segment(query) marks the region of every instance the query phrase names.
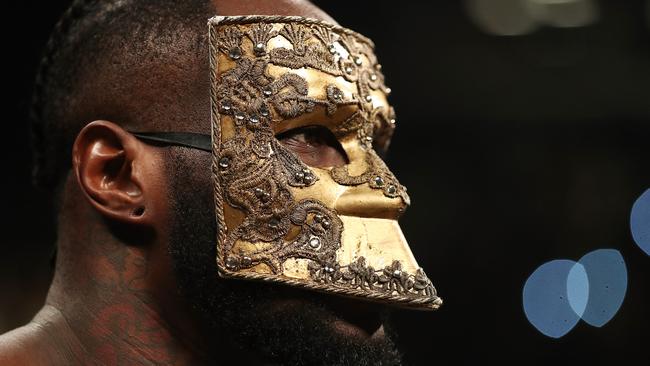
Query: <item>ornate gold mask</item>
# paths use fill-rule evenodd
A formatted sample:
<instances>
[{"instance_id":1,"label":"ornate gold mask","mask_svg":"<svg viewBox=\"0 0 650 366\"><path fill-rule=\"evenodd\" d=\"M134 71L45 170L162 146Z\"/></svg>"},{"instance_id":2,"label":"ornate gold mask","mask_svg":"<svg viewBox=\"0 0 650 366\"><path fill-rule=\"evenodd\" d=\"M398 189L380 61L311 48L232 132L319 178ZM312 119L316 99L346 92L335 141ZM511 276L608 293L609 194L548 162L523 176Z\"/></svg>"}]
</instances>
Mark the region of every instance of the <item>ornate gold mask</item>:
<instances>
[{"instance_id":1,"label":"ornate gold mask","mask_svg":"<svg viewBox=\"0 0 650 366\"><path fill-rule=\"evenodd\" d=\"M395 115L386 98L390 91L386 86L370 40L348 29L303 17L259 16L215 17L209 21L212 118L212 142L214 193L218 225L217 262L220 275L224 277L280 283L298 287L422 309L436 309L443 303L432 284L415 260L397 222L398 218L410 202L406 190L389 170L373 148L386 150L394 128ZM323 169L308 166L276 139L275 135L291 129L315 125L324 126L333 132L347 155L348 163L344 166Z\"/></svg>"}]
</instances>

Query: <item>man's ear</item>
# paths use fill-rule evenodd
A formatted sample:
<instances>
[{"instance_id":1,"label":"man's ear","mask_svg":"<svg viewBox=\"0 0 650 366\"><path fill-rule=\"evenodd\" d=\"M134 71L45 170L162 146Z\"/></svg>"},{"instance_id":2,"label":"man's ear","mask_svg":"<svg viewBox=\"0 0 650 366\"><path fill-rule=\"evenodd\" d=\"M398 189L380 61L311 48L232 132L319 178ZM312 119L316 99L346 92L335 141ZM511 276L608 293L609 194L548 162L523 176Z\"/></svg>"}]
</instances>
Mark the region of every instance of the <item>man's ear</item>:
<instances>
[{"instance_id":1,"label":"man's ear","mask_svg":"<svg viewBox=\"0 0 650 366\"><path fill-rule=\"evenodd\" d=\"M147 201L146 192L148 188L146 179L147 175L145 170L149 160L148 152L143 143L119 126L108 121L94 121L85 126L78 135L73 146L72 157L72 166L79 185L91 205L101 214L106 217L123 223L138 224L150 224L147 213Z\"/></svg>"}]
</instances>

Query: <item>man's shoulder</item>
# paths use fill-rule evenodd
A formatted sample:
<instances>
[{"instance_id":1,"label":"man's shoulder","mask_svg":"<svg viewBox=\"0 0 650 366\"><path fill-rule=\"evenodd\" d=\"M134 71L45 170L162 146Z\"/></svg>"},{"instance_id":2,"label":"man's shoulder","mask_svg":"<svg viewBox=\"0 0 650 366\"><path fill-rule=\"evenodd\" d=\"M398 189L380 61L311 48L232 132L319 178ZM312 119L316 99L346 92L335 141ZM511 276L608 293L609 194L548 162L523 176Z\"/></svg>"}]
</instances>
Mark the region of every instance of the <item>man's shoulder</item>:
<instances>
[{"instance_id":1,"label":"man's shoulder","mask_svg":"<svg viewBox=\"0 0 650 366\"><path fill-rule=\"evenodd\" d=\"M7 333L0 335L0 365L6 366L21 365L36 365L36 360L34 356L37 352L37 330L33 324L28 325L15 329Z\"/></svg>"}]
</instances>

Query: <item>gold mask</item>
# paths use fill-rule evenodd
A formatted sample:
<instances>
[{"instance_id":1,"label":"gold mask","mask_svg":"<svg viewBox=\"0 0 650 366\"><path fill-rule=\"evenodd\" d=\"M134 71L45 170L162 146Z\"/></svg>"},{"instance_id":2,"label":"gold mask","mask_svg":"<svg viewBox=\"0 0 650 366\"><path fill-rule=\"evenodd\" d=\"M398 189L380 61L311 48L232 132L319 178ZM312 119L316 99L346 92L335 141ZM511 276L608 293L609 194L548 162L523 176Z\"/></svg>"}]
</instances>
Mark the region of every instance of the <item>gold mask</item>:
<instances>
[{"instance_id":1,"label":"gold mask","mask_svg":"<svg viewBox=\"0 0 650 366\"><path fill-rule=\"evenodd\" d=\"M422 309L436 309L443 303L432 284L415 260L397 222L398 218L409 204L407 192L373 149L386 149L395 125L394 111L387 101L388 90L370 40L350 30L320 21L298 17L274 16L213 17L209 22L212 119L212 139L214 194L218 227L217 262L220 275L224 277L280 283L302 288ZM349 161L345 166L322 169L308 166L276 139L277 134L297 127L320 125L331 130L343 148Z\"/></svg>"}]
</instances>

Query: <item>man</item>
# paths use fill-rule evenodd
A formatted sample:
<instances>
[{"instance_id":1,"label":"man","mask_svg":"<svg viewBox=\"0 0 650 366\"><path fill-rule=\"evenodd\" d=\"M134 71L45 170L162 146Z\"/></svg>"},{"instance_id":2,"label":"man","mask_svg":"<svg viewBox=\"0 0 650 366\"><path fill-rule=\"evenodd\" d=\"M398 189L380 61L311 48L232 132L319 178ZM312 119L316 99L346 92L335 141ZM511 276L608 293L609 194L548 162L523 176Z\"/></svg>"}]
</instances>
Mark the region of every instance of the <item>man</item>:
<instances>
[{"instance_id":1,"label":"man","mask_svg":"<svg viewBox=\"0 0 650 366\"><path fill-rule=\"evenodd\" d=\"M385 98L388 93L368 39L335 25L333 20L310 3L301 1L76 1L60 21L48 45L39 77L35 98L36 179L43 187L51 189L58 209L57 269L44 307L29 324L0 337L0 365L141 364L399 364L399 356L384 320L385 304L433 309L442 304L430 282L416 264L395 221L408 204L408 195L373 150L387 147L394 118ZM275 17L221 17L206 21L214 15L267 14Z\"/></svg>"}]
</instances>

